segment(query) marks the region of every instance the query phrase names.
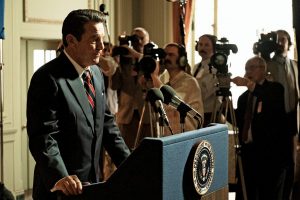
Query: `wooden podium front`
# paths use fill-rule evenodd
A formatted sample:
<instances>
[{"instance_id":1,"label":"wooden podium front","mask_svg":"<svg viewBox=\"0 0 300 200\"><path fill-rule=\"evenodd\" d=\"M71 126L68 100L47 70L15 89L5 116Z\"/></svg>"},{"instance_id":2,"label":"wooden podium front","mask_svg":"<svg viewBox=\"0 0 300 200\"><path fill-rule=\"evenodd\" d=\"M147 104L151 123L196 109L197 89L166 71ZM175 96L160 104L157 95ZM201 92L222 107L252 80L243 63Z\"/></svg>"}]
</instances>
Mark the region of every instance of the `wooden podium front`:
<instances>
[{"instance_id":1,"label":"wooden podium front","mask_svg":"<svg viewBox=\"0 0 300 200\"><path fill-rule=\"evenodd\" d=\"M60 199L94 200L99 199L115 200L119 199L168 200L209 199L228 200L228 130L226 125L220 124L214 124L213 126L197 130L160 138L145 138L137 148L132 153L110 177L107 181L94 184L84 187L82 195L74 197L60 197Z\"/></svg>"}]
</instances>

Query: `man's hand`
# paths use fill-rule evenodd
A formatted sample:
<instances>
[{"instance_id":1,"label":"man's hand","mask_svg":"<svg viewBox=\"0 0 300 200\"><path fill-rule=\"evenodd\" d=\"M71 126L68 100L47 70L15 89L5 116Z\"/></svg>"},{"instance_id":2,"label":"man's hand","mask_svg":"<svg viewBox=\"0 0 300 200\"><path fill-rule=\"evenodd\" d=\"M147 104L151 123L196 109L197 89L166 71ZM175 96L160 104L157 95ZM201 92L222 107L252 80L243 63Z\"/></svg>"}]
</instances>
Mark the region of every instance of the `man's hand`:
<instances>
[{"instance_id":1,"label":"man's hand","mask_svg":"<svg viewBox=\"0 0 300 200\"><path fill-rule=\"evenodd\" d=\"M140 60L143 56L143 54L138 52L132 48L127 45L123 45L120 47L126 48L128 51L128 55L129 55L134 58Z\"/></svg>"},{"instance_id":2,"label":"man's hand","mask_svg":"<svg viewBox=\"0 0 300 200\"><path fill-rule=\"evenodd\" d=\"M246 86L248 89L249 90L252 92L254 90L256 83L251 80L247 78L244 77L240 77L238 76L230 80L238 86Z\"/></svg>"},{"instance_id":3,"label":"man's hand","mask_svg":"<svg viewBox=\"0 0 300 200\"><path fill-rule=\"evenodd\" d=\"M247 85L249 81L249 79L242 77L236 76L238 77L233 77L235 78L231 79L232 82L238 86L247 86Z\"/></svg>"},{"instance_id":4,"label":"man's hand","mask_svg":"<svg viewBox=\"0 0 300 200\"><path fill-rule=\"evenodd\" d=\"M160 66L159 61L154 61L156 62L156 66L154 71L151 73L151 77L153 82L153 86L157 88L160 88L163 84L160 79L159 76L160 76L159 71L160 73Z\"/></svg>"},{"instance_id":5,"label":"man's hand","mask_svg":"<svg viewBox=\"0 0 300 200\"><path fill-rule=\"evenodd\" d=\"M69 175L71 176L67 176L59 180L51 190L51 192L58 191L58 190L62 191L65 195L69 196L70 195L78 195L82 193L82 184L81 182L76 175Z\"/></svg>"}]
</instances>

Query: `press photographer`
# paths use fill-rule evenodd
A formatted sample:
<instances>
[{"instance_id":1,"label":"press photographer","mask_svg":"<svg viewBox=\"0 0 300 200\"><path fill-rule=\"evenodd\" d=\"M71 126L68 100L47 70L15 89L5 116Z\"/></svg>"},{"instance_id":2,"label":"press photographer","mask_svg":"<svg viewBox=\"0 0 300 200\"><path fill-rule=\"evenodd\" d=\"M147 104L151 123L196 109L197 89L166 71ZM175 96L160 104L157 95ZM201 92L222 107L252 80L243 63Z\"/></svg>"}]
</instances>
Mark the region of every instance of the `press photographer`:
<instances>
[{"instance_id":1,"label":"press photographer","mask_svg":"<svg viewBox=\"0 0 300 200\"><path fill-rule=\"evenodd\" d=\"M122 45L121 52L113 50L114 54L119 56L120 60L119 66L116 71L112 78L112 89L118 90L118 104L119 102L118 112L116 115L116 119L119 127L121 131L126 143L130 148L130 149L134 149L135 145L135 141L137 136L138 129L141 129L142 134L139 138L138 142L146 136L153 136L150 124L150 116L148 107L143 111L144 104L145 100L145 95L142 88L138 82L138 73L134 70L136 62L143 57L143 53L144 47L150 41L148 32L144 28L140 27L135 27L130 35L136 35L138 38L137 42L132 42L133 37L123 39L127 41L130 39L131 47L127 45ZM141 117L144 111L144 116L143 120ZM123 40L121 37L121 43Z\"/></svg>"},{"instance_id":2,"label":"press photographer","mask_svg":"<svg viewBox=\"0 0 300 200\"><path fill-rule=\"evenodd\" d=\"M112 55L113 57L118 56L132 56L136 58L138 58L142 56L142 51L139 46L140 46L139 43L140 40L137 34L129 35L123 35L125 34L121 35L118 38L119 45L114 47L112 50Z\"/></svg>"}]
</instances>

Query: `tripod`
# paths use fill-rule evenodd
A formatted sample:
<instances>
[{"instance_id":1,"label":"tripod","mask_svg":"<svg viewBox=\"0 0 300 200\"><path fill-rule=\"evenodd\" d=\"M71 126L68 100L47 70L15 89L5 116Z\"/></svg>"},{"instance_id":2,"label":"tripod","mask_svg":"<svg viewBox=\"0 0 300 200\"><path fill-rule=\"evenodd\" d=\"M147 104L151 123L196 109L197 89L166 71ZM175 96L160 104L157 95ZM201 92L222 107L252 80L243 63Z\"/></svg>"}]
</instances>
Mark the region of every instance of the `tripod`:
<instances>
[{"instance_id":1,"label":"tripod","mask_svg":"<svg viewBox=\"0 0 300 200\"><path fill-rule=\"evenodd\" d=\"M146 99L145 94L146 96L146 92L144 92L144 100L145 98L144 104L142 110L141 116L139 121L137 133L135 140L134 147L133 146L134 150L136 148L141 137L140 134L141 136L142 125L145 119L145 111L147 106L149 110L150 123L151 133L151 137L155 136L154 135L153 124L151 105L150 102Z\"/></svg>"},{"instance_id":2,"label":"tripod","mask_svg":"<svg viewBox=\"0 0 300 200\"><path fill-rule=\"evenodd\" d=\"M156 133L155 135L156 137L160 137L164 136L164 127L168 127L172 134L172 130L169 124L165 111L164 111L162 102L163 100L163 95L160 91L160 90L156 88L152 88L147 90L144 100L145 98L144 104L141 115L137 132L137 135L135 141L134 148L136 147L140 138L142 123L145 120L145 110L148 105L149 112L147 113L146 111L146 114L149 114L150 120L151 137L153 137L155 132Z\"/></svg>"},{"instance_id":3,"label":"tripod","mask_svg":"<svg viewBox=\"0 0 300 200\"><path fill-rule=\"evenodd\" d=\"M216 99L214 105L214 110L211 117L211 122L217 122L216 119L221 119L221 117L222 113L225 117L226 122L228 118L227 117L229 113L232 125L232 126L234 141L235 154L237 158L237 164L239 172L239 176L242 189L243 199L247 200L247 194L245 184L244 174L241 155L241 146L239 140L237 126L235 114L233 107L232 100L232 96L230 91L226 88L222 88L216 92ZM217 103L220 96L222 96L222 102L219 108L218 107Z\"/></svg>"}]
</instances>

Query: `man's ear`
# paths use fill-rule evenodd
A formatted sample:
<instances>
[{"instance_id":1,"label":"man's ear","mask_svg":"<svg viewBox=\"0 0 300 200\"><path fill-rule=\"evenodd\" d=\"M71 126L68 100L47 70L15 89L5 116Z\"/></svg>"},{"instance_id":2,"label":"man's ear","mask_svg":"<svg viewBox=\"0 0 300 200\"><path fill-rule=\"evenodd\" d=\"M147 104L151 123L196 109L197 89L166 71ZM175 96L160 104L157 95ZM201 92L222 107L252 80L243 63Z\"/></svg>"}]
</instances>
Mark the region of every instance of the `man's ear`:
<instances>
[{"instance_id":1,"label":"man's ear","mask_svg":"<svg viewBox=\"0 0 300 200\"><path fill-rule=\"evenodd\" d=\"M66 39L68 46L73 46L77 44L78 42L76 38L76 36L75 38L72 34L68 34L66 37Z\"/></svg>"}]
</instances>

